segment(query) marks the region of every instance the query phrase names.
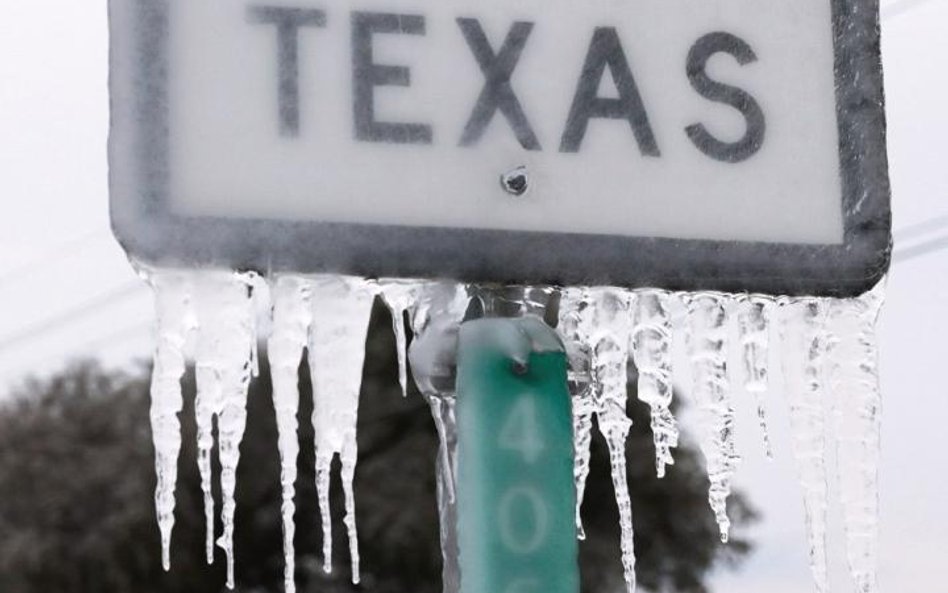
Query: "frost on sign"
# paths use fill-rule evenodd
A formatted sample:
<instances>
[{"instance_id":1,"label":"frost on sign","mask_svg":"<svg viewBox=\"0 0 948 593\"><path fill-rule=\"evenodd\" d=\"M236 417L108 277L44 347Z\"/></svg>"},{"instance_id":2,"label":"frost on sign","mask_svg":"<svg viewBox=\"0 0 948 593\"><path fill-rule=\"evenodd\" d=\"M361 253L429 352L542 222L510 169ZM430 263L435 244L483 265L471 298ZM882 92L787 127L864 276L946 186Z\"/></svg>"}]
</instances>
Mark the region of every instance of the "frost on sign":
<instances>
[{"instance_id":1,"label":"frost on sign","mask_svg":"<svg viewBox=\"0 0 948 593\"><path fill-rule=\"evenodd\" d=\"M449 277L470 281L570 284L850 296L872 288L888 266L890 232L876 2L872 0L636 0L621 2L561 0L453 0L420 3L406 0L112 0L111 5L113 126L110 146L113 224L131 255L158 266L200 265L266 271L323 272L382 277Z\"/></svg>"}]
</instances>

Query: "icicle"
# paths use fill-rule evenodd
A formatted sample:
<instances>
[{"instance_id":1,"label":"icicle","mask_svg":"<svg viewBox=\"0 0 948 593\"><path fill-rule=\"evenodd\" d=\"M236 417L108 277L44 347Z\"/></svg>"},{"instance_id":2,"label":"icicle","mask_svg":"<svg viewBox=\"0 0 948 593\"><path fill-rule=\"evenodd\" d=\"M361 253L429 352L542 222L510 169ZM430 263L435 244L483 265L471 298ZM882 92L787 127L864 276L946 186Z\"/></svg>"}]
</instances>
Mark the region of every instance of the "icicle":
<instances>
[{"instance_id":1,"label":"icicle","mask_svg":"<svg viewBox=\"0 0 948 593\"><path fill-rule=\"evenodd\" d=\"M407 338L405 330L404 316L417 298L422 285L418 282L412 281L399 281L394 280L380 282L380 288L383 299L389 309L392 317L394 334L396 339L396 347L399 371L399 381L403 395L407 397L408 380L407 375Z\"/></svg>"},{"instance_id":2,"label":"icicle","mask_svg":"<svg viewBox=\"0 0 948 593\"><path fill-rule=\"evenodd\" d=\"M827 477L825 457L825 378L824 373L827 344L825 301L817 299L801 299L783 303L784 374L786 385L786 395L789 405L793 452L801 485L806 516L809 561L818 593L825 593L828 589L826 548L827 518Z\"/></svg>"},{"instance_id":3,"label":"icicle","mask_svg":"<svg viewBox=\"0 0 948 593\"><path fill-rule=\"evenodd\" d=\"M769 389L769 355L770 309L773 302L773 297L761 295L750 295L743 299L739 306L737 319L743 366L743 383L745 391L755 397L757 414L767 459L773 459L773 451L767 424L766 396Z\"/></svg>"},{"instance_id":4,"label":"icicle","mask_svg":"<svg viewBox=\"0 0 948 593\"><path fill-rule=\"evenodd\" d=\"M299 378L298 371L307 342L312 315L309 287L305 279L293 277L279 277L273 286L273 328L268 343L268 350L273 388L273 400L278 430L278 444L281 462L283 544L285 560L285 593L295 593L295 556L293 544L295 532L294 518L295 508L294 498L297 473L297 460L299 452L297 415L299 408Z\"/></svg>"},{"instance_id":5,"label":"icicle","mask_svg":"<svg viewBox=\"0 0 948 593\"><path fill-rule=\"evenodd\" d=\"M313 385L316 462L316 479L323 529L324 571L332 571L332 541L329 493L331 463L336 454L340 456L346 511L345 521L349 542L353 583L358 584L360 579L358 542L352 485L357 457L356 427L368 325L376 290L374 285L362 279L326 276L312 280L312 325L309 337L309 360Z\"/></svg>"},{"instance_id":6,"label":"icicle","mask_svg":"<svg viewBox=\"0 0 948 593\"><path fill-rule=\"evenodd\" d=\"M584 320L584 314L589 306L587 289L579 288L568 288L563 290L561 295L558 328L566 347L569 364L568 378L572 402L574 449L574 476L576 492L576 506L575 515L578 539L585 540L585 533L581 516L581 511L589 469L593 414L595 410L595 403L591 386L590 366L591 362L590 339L588 332L588 322Z\"/></svg>"},{"instance_id":7,"label":"icicle","mask_svg":"<svg viewBox=\"0 0 948 593\"><path fill-rule=\"evenodd\" d=\"M157 324L156 333L157 343L155 352L151 386L151 409L150 413L155 453L157 484L155 495L156 511L161 538L162 561L165 571L170 570L170 548L174 519L178 456L181 448L181 436L179 414L183 406L181 380L185 370L185 347L189 334L194 328L195 322L191 304L191 287L184 277L174 274L158 274L150 277L155 294Z\"/></svg>"},{"instance_id":8,"label":"icicle","mask_svg":"<svg viewBox=\"0 0 948 593\"><path fill-rule=\"evenodd\" d=\"M255 310L250 289L251 277L229 273L205 273L198 275L196 299L200 328L196 356L198 392L197 415L199 434L199 464L204 492L208 532L208 560L213 562L213 499L210 492L210 448L213 442L212 431L213 415L218 416L218 448L221 466L222 517L223 533L216 543L224 550L227 560L227 586L234 589L233 533L234 529L236 474L240 453L239 448L246 424L246 400L252 369L253 352L256 344L255 327Z\"/></svg>"},{"instance_id":9,"label":"icicle","mask_svg":"<svg viewBox=\"0 0 948 593\"><path fill-rule=\"evenodd\" d=\"M665 477L666 465L675 464L670 450L678 445L679 430L671 409L673 395L671 349L671 320L666 303L667 295L659 291L644 291L637 295L633 314L632 347L633 359L638 370L638 399L651 408L651 426L655 449L656 472L659 478Z\"/></svg>"},{"instance_id":10,"label":"icicle","mask_svg":"<svg viewBox=\"0 0 948 593\"><path fill-rule=\"evenodd\" d=\"M410 309L411 326L415 335L409 355L414 377L419 389L428 403L439 437L439 452L437 462L437 491L439 511L441 548L443 557L443 592L457 593L460 580L456 528L457 511L455 494L457 438L455 383L458 329L470 301L466 286L449 283L424 283L415 286L416 301Z\"/></svg>"},{"instance_id":11,"label":"icicle","mask_svg":"<svg viewBox=\"0 0 948 593\"><path fill-rule=\"evenodd\" d=\"M734 436L734 413L727 375L726 353L727 329L726 296L715 293L698 293L691 296L688 301L689 343L693 382L692 396L701 416L701 431L700 446L705 458L710 482L709 501L720 529L722 543L729 541L730 521L727 514L726 501L731 491L731 480L740 459L736 452Z\"/></svg>"},{"instance_id":12,"label":"icicle","mask_svg":"<svg viewBox=\"0 0 948 593\"><path fill-rule=\"evenodd\" d=\"M631 502L628 487L626 464L626 440L632 423L627 414L628 393L627 389L629 350L631 339L630 293L617 289L603 288L590 290L590 325L592 359L591 368L592 388L599 430L604 436L610 452L611 472L620 518L622 561L627 590L631 593L636 589L634 542Z\"/></svg>"},{"instance_id":13,"label":"icicle","mask_svg":"<svg viewBox=\"0 0 948 593\"><path fill-rule=\"evenodd\" d=\"M881 401L878 373L878 351L875 326L882 300L882 285L858 299L834 301L830 303L830 326L833 336L830 351L831 384L834 391L836 444L839 472L839 488L842 506L849 568L858 593L875 593L878 589L877 575L878 553L878 471L880 451Z\"/></svg>"}]
</instances>

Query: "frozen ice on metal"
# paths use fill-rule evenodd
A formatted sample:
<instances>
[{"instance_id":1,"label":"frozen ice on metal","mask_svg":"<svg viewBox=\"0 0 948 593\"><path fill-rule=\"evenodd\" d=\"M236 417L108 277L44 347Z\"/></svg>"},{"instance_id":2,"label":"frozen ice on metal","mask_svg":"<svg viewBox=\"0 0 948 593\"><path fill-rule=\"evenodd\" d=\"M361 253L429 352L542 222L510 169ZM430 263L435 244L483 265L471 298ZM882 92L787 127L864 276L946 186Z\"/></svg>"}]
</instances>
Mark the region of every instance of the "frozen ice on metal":
<instances>
[{"instance_id":1,"label":"frozen ice on metal","mask_svg":"<svg viewBox=\"0 0 948 593\"><path fill-rule=\"evenodd\" d=\"M829 589L827 570L827 522L828 494L825 441L827 401L825 366L828 343L826 316L829 301L823 299L786 299L781 304L784 355L783 359L786 397L788 402L793 454L802 490L806 521L809 561L818 593L826 593Z\"/></svg>"},{"instance_id":2,"label":"frozen ice on metal","mask_svg":"<svg viewBox=\"0 0 948 593\"><path fill-rule=\"evenodd\" d=\"M410 289L416 298L409 308L409 317L414 337L409 355L413 376L420 392L429 405L439 438L439 451L436 464L437 491L440 525L440 538L443 562L442 585L444 593L457 593L460 585L459 554L456 530L457 524L456 484L457 450L456 395L455 385L459 327L470 301L466 285L446 282L419 282Z\"/></svg>"},{"instance_id":3,"label":"frozen ice on metal","mask_svg":"<svg viewBox=\"0 0 948 593\"><path fill-rule=\"evenodd\" d=\"M769 361L771 314L774 298L757 294L743 297L737 307L737 321L741 354L744 390L755 398L758 420L763 440L765 453L768 459L773 459L773 449L768 429L766 397L770 387L770 376Z\"/></svg>"},{"instance_id":4,"label":"frozen ice on metal","mask_svg":"<svg viewBox=\"0 0 948 593\"><path fill-rule=\"evenodd\" d=\"M396 350L399 374L399 381L403 396L407 397L408 389L407 366L407 337L405 329L405 315L418 297L418 293L421 288L422 284L416 281L389 280L380 282L379 286L382 297L389 310L392 317L393 329L396 341Z\"/></svg>"},{"instance_id":5,"label":"frozen ice on metal","mask_svg":"<svg viewBox=\"0 0 948 593\"><path fill-rule=\"evenodd\" d=\"M307 280L297 277L283 276L277 278L273 284L273 318L272 331L268 343L268 351L273 390L273 399L278 431L278 445L281 463L281 479L282 497L281 510L285 564L284 583L286 593L295 593L295 559L294 544L295 482L297 475L297 462L299 451L297 414L299 410L299 368L307 342L312 319L311 291Z\"/></svg>"},{"instance_id":6,"label":"frozen ice on metal","mask_svg":"<svg viewBox=\"0 0 948 593\"><path fill-rule=\"evenodd\" d=\"M882 405L878 372L878 348L875 327L883 298L883 284L859 298L833 301L829 309L829 325L832 338L829 352L830 380L834 395L834 418L840 492L849 568L858 593L875 593L879 590L877 576L879 515L878 480Z\"/></svg>"},{"instance_id":7,"label":"frozen ice on metal","mask_svg":"<svg viewBox=\"0 0 948 593\"><path fill-rule=\"evenodd\" d=\"M315 434L316 466L316 483L323 530L324 570L328 573L332 568L332 536L329 500L330 472L334 456L339 455L346 511L345 522L349 542L353 583L360 582L359 555L353 484L357 453L356 429L368 324L377 287L364 279L338 276L321 276L312 279L310 286L312 302L312 325L308 340L308 349L314 400L313 423Z\"/></svg>"},{"instance_id":8,"label":"frozen ice on metal","mask_svg":"<svg viewBox=\"0 0 948 593\"><path fill-rule=\"evenodd\" d=\"M211 494L211 449L213 445L213 418L217 417L219 459L221 464L222 518L223 532L217 543L224 551L227 559L227 586L234 589L233 533L234 529L236 473L240 454L239 449L246 424L246 401L253 366L256 343L255 326L255 310L252 299L252 276L225 272L205 272L195 276L195 297L199 327L196 356L197 390L196 413L198 429L199 466L204 494L207 529L207 554L209 563L213 561L213 498Z\"/></svg>"},{"instance_id":9,"label":"frozen ice on metal","mask_svg":"<svg viewBox=\"0 0 948 593\"><path fill-rule=\"evenodd\" d=\"M671 410L673 395L671 347L671 319L667 305L667 294L661 291L650 290L637 293L633 308L632 349L633 360L638 371L638 399L651 408L651 425L655 450L656 471L659 478L665 477L666 466L675 463L670 449L678 446L679 432L677 422Z\"/></svg>"},{"instance_id":10,"label":"frozen ice on metal","mask_svg":"<svg viewBox=\"0 0 948 593\"><path fill-rule=\"evenodd\" d=\"M192 289L187 276L172 273L148 275L155 294L156 323L156 344L151 385L151 404L150 415L155 453L157 483L155 495L156 513L161 537L162 563L166 571L170 569L171 536L174 525L175 493L178 471L178 458L181 447L181 430L179 417L183 404L181 380L186 370L186 346L189 335L196 325L191 300Z\"/></svg>"},{"instance_id":11,"label":"frozen ice on metal","mask_svg":"<svg viewBox=\"0 0 948 593\"><path fill-rule=\"evenodd\" d=\"M588 470L591 421L590 409L596 415L600 432L604 437L610 452L611 472L620 518L622 559L624 575L629 593L636 588L634 543L631 502L628 489L625 450L626 440L632 423L627 414L628 393L627 389L629 349L632 328L631 309L632 293L621 288L597 288L565 289L561 302L560 324L571 368L569 377L574 400L574 428L577 492L577 520L582 534L578 510Z\"/></svg>"},{"instance_id":12,"label":"frozen ice on metal","mask_svg":"<svg viewBox=\"0 0 948 593\"><path fill-rule=\"evenodd\" d=\"M727 307L731 297L718 293L705 292L692 294L688 299L689 351L691 361L693 386L691 395L700 415L700 447L705 458L710 485L709 502L719 526L722 542L728 542L731 522L727 514L726 501L731 492L731 481L740 459L737 453L734 436L734 410L727 372Z\"/></svg>"},{"instance_id":13,"label":"frozen ice on metal","mask_svg":"<svg viewBox=\"0 0 948 593\"><path fill-rule=\"evenodd\" d=\"M564 340L569 364L568 375L569 388L572 399L574 451L574 477L576 489L576 524L579 539L586 539L581 516L581 511L589 470L593 415L595 411L595 403L592 392L590 367L591 363L590 340L586 309L589 307L587 288L565 288L561 294L558 329Z\"/></svg>"}]
</instances>

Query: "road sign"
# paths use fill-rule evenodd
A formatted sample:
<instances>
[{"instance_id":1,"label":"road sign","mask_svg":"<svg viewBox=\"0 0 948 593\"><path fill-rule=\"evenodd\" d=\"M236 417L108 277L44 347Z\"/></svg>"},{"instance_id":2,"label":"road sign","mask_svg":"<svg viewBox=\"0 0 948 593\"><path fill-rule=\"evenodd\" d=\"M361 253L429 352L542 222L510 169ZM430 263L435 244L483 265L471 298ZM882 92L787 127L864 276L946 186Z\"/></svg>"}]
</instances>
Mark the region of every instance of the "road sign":
<instances>
[{"instance_id":1,"label":"road sign","mask_svg":"<svg viewBox=\"0 0 948 593\"><path fill-rule=\"evenodd\" d=\"M111 0L112 129L110 144L112 216L116 234L131 255L157 265L223 265L264 271L341 272L371 276L438 277L517 283L588 284L848 295L869 289L889 267L890 223L877 0L594 0L450 0L424 3L416 0Z\"/></svg>"},{"instance_id":2,"label":"road sign","mask_svg":"<svg viewBox=\"0 0 948 593\"><path fill-rule=\"evenodd\" d=\"M460 552L460 593L579 593L573 464L572 417L566 379L566 354L554 331L537 318L476 320L461 325L458 356L458 489L458 548Z\"/></svg>"}]
</instances>

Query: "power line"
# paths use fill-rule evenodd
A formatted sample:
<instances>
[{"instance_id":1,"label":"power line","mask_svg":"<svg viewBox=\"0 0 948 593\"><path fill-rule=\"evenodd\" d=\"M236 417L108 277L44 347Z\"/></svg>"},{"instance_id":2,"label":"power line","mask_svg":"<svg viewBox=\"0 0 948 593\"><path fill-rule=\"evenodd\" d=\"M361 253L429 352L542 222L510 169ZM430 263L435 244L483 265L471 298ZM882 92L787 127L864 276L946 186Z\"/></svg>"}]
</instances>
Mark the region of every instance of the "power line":
<instances>
[{"instance_id":1,"label":"power line","mask_svg":"<svg viewBox=\"0 0 948 593\"><path fill-rule=\"evenodd\" d=\"M911 225L900 230L895 233L895 237L896 241L904 241L937 231L948 225L948 215L942 215Z\"/></svg>"},{"instance_id":2,"label":"power line","mask_svg":"<svg viewBox=\"0 0 948 593\"><path fill-rule=\"evenodd\" d=\"M0 352L58 329L66 325L71 324L88 315L127 298L144 289L144 285L140 281L136 280L127 283L105 294L90 300L66 311L34 324L0 341Z\"/></svg>"},{"instance_id":3,"label":"power line","mask_svg":"<svg viewBox=\"0 0 948 593\"><path fill-rule=\"evenodd\" d=\"M893 263L901 263L948 248L948 236L941 236L903 249L896 250L893 255Z\"/></svg>"}]
</instances>

